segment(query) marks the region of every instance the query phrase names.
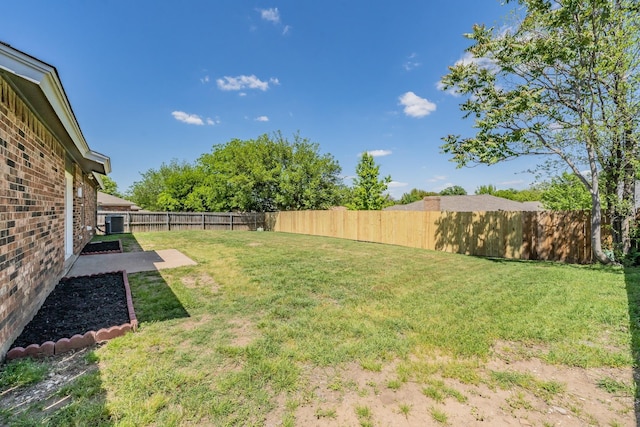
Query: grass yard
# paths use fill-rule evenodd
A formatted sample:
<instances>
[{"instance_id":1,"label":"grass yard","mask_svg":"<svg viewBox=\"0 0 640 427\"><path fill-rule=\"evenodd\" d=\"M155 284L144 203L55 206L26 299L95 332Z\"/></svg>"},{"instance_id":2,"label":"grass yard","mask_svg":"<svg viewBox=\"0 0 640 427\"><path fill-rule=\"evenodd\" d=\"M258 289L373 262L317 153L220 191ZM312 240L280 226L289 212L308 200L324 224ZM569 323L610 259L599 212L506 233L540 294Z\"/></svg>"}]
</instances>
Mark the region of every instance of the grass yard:
<instances>
[{"instance_id":1,"label":"grass yard","mask_svg":"<svg viewBox=\"0 0 640 427\"><path fill-rule=\"evenodd\" d=\"M0 420L17 425L120 425L124 426L235 425L418 425L500 424L525 419L532 425L635 425L636 387L632 375L640 348L640 270L482 259L416 249L282 233L177 231L100 237L125 239L125 247L149 250L176 248L197 262L197 266L129 275L140 330L89 351L83 361L88 371L57 393L67 401L59 408L46 410L40 405L0 409ZM0 391L19 384L15 372L46 369L47 361L6 365L0 375ZM578 394L588 388L588 397Z\"/></svg>"}]
</instances>

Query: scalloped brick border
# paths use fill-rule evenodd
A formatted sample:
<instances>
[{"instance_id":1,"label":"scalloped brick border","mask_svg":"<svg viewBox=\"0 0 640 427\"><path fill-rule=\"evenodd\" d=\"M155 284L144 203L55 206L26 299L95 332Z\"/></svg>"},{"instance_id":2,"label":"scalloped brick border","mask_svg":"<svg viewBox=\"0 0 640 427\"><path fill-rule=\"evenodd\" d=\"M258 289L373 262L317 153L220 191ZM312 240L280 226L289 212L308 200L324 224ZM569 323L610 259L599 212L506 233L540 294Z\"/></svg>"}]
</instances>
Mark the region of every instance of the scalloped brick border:
<instances>
[{"instance_id":1,"label":"scalloped brick border","mask_svg":"<svg viewBox=\"0 0 640 427\"><path fill-rule=\"evenodd\" d=\"M81 251L80 256L96 255L101 254L122 253L123 253L122 239L118 239L119 247L119 249L117 250L100 251L83 253ZM91 245L91 242L87 243Z\"/></svg>"},{"instance_id":2,"label":"scalloped brick border","mask_svg":"<svg viewBox=\"0 0 640 427\"><path fill-rule=\"evenodd\" d=\"M21 347L12 348L6 355L7 360L11 360L26 357L45 357L59 354L74 350L83 348L121 336L130 331L137 331L138 323L135 313L128 278L126 271L122 270L120 271L109 272L85 276L75 276L72 278L81 277L93 277L108 274L122 273L130 322L123 324L101 329L97 331L89 331L83 334L76 334L69 338L61 338L57 342L49 341L39 344L31 344L25 348Z\"/></svg>"}]
</instances>

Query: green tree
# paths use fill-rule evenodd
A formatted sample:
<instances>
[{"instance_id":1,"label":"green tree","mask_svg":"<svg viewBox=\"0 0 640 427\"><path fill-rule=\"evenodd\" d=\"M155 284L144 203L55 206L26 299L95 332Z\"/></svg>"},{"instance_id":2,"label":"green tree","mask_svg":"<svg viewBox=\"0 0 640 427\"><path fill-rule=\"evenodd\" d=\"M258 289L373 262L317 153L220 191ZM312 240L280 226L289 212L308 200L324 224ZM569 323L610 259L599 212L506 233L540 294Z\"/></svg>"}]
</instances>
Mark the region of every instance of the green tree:
<instances>
[{"instance_id":1,"label":"green tree","mask_svg":"<svg viewBox=\"0 0 640 427\"><path fill-rule=\"evenodd\" d=\"M331 155L319 153L319 145L295 134L291 143L278 132L271 136L265 134L254 140L243 140L235 139L225 144L214 146L212 152L202 155L196 163L204 178L201 185L195 188L195 192L209 210L222 211L259 211L263 212L281 210L325 209L340 203L341 169L339 165Z\"/></svg>"},{"instance_id":2,"label":"green tree","mask_svg":"<svg viewBox=\"0 0 640 427\"><path fill-rule=\"evenodd\" d=\"M376 164L373 156L365 152L363 153L359 162L356 167L356 177L353 182L353 200L349 208L355 210L380 210L385 207L393 204L384 193L387 189L387 184L392 181L390 175L379 179L379 170L380 166Z\"/></svg>"},{"instance_id":3,"label":"green tree","mask_svg":"<svg viewBox=\"0 0 640 427\"><path fill-rule=\"evenodd\" d=\"M182 202L177 200L189 193L185 189L180 194L180 189L175 187L180 187L179 183L182 175L193 167L187 163L174 159L168 164L162 163L158 170L152 168L141 174L142 179L133 183L127 192L127 198L142 208L147 210L156 211L178 211L182 210Z\"/></svg>"},{"instance_id":4,"label":"green tree","mask_svg":"<svg viewBox=\"0 0 640 427\"><path fill-rule=\"evenodd\" d=\"M497 189L494 185L490 184L488 185L480 185L475 191L476 195L486 194L507 199L521 202L530 201L540 201L542 196L542 191L539 189L533 186L527 189L519 190L513 188L503 189Z\"/></svg>"},{"instance_id":5,"label":"green tree","mask_svg":"<svg viewBox=\"0 0 640 427\"><path fill-rule=\"evenodd\" d=\"M591 196L589 192L578 177L572 173L565 172L560 176L552 178L550 183L546 184L543 192L541 201L545 209L566 211L564 210L587 210L591 209Z\"/></svg>"},{"instance_id":6,"label":"green tree","mask_svg":"<svg viewBox=\"0 0 640 427\"><path fill-rule=\"evenodd\" d=\"M445 188L445 189L438 193L443 196L460 195L467 195L466 191L463 187L456 185Z\"/></svg>"},{"instance_id":7,"label":"green tree","mask_svg":"<svg viewBox=\"0 0 640 427\"><path fill-rule=\"evenodd\" d=\"M401 197L395 204L407 204L421 200L428 196L433 196L438 195L438 193L426 191L421 189L413 188L408 193L404 193Z\"/></svg>"},{"instance_id":8,"label":"green tree","mask_svg":"<svg viewBox=\"0 0 640 427\"><path fill-rule=\"evenodd\" d=\"M109 177L105 175L104 174L101 178L103 186L103 187L100 191L106 194L109 194L118 197L122 197L122 194L118 191L118 187L116 182L112 179Z\"/></svg>"},{"instance_id":9,"label":"green tree","mask_svg":"<svg viewBox=\"0 0 640 427\"><path fill-rule=\"evenodd\" d=\"M476 196L477 195L484 195L482 194L489 195L493 195L497 192L497 188L491 184L488 185L482 185L478 187L475 191Z\"/></svg>"},{"instance_id":10,"label":"green tree","mask_svg":"<svg viewBox=\"0 0 640 427\"><path fill-rule=\"evenodd\" d=\"M631 175L638 157L637 118L640 89L638 74L638 17L640 12L634 0L589 0L581 1L559 0L520 0L525 9L524 15L514 26L498 30L478 25L466 36L474 42L468 50L471 60L458 62L442 80L444 90L453 90L467 99L460 107L467 117L474 117L477 133L469 138L451 134L444 138L443 151L452 155L459 166L475 163L492 164L524 155L544 155L542 166L548 168L562 164L573 172L589 191L591 200L591 240L595 258L604 263L611 262L602 250L601 231L603 198L615 199L613 205L626 206L631 195ZM606 179L608 186L602 187L601 174L610 168L615 176ZM619 239L628 248L628 233L622 226ZM629 212L620 213L628 219Z\"/></svg>"}]
</instances>

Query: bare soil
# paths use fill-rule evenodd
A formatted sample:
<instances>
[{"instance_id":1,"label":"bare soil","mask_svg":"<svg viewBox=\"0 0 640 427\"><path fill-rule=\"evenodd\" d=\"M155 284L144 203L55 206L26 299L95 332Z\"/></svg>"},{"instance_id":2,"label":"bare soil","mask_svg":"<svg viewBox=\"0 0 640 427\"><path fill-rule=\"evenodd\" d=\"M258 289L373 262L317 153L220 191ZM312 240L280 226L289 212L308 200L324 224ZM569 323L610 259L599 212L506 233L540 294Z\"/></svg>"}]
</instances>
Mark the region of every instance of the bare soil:
<instances>
[{"instance_id":1,"label":"bare soil","mask_svg":"<svg viewBox=\"0 0 640 427\"><path fill-rule=\"evenodd\" d=\"M96 242L90 242L82 249L81 254L89 254L111 252L121 252L121 248L119 239L114 241Z\"/></svg>"},{"instance_id":2,"label":"bare soil","mask_svg":"<svg viewBox=\"0 0 640 427\"><path fill-rule=\"evenodd\" d=\"M126 293L122 273L108 273L97 275L62 279L47 298L35 317L29 322L21 334L13 343L11 347L26 347L32 344L41 344L47 341L56 341L62 338L69 338L75 335L123 324L130 321L127 306Z\"/></svg>"}]
</instances>

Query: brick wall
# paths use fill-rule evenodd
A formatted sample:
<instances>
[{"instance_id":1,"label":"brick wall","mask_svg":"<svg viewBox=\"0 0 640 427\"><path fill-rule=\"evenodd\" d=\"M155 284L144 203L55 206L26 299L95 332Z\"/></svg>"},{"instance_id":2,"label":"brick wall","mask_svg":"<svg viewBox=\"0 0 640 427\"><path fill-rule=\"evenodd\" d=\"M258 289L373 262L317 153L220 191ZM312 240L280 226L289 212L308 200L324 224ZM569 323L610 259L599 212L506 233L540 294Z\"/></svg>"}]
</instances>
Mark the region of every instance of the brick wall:
<instances>
[{"instance_id":1,"label":"brick wall","mask_svg":"<svg viewBox=\"0 0 640 427\"><path fill-rule=\"evenodd\" d=\"M0 76L0 358L1 360L13 341L32 317L63 274L65 255L64 243L65 193L65 151L61 143L50 133ZM79 252L95 231L97 193L95 186L76 164L72 164L74 179L74 252ZM78 197L77 186L83 186L82 198ZM86 229L87 224L91 226L91 230Z\"/></svg>"}]
</instances>

